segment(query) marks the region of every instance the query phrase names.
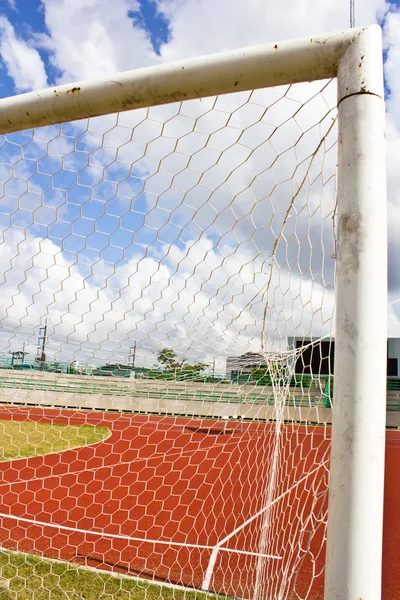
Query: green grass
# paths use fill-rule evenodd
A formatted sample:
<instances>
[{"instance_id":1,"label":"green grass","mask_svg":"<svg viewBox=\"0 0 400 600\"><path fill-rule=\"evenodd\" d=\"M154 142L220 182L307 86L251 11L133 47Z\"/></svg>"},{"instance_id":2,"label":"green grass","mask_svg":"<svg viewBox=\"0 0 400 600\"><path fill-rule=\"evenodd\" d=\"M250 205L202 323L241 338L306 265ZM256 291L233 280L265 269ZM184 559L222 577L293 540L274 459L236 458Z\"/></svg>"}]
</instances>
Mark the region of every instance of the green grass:
<instances>
[{"instance_id":1,"label":"green grass","mask_svg":"<svg viewBox=\"0 0 400 600\"><path fill-rule=\"evenodd\" d=\"M90 600L216 600L216 595L201 592L180 590L117 576L95 572L67 563L57 562L31 555L3 550L0 553L0 576L10 582L9 590L0 592L0 600L76 600L81 599Z\"/></svg>"},{"instance_id":2,"label":"green grass","mask_svg":"<svg viewBox=\"0 0 400 600\"><path fill-rule=\"evenodd\" d=\"M5 420L0 422L0 461L8 460L25 457L25 458L65 450L99 442L108 437L110 433L109 428L89 425L76 426L41 423L30 421L11 421Z\"/></svg>"},{"instance_id":3,"label":"green grass","mask_svg":"<svg viewBox=\"0 0 400 600\"><path fill-rule=\"evenodd\" d=\"M8 582L9 590L0 591L0 600L135 600L215 600L216 595L176 589L105 573L100 573L78 567L70 563L53 561L32 555L0 549L0 578ZM23 421L0 421L0 460L42 455L98 442L108 437L110 433L109 428L86 425L79 426L61 425Z\"/></svg>"}]
</instances>

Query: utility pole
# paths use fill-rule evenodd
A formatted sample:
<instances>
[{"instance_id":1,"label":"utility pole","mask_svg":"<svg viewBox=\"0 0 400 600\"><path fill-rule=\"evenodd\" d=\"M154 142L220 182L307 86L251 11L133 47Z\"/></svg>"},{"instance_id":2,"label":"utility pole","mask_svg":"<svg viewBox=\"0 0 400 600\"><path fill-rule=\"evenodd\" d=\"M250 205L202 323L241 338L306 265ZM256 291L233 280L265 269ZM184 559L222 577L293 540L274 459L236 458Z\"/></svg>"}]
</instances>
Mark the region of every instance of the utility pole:
<instances>
[{"instance_id":1,"label":"utility pole","mask_svg":"<svg viewBox=\"0 0 400 600\"><path fill-rule=\"evenodd\" d=\"M133 369L135 368L136 354L137 343L136 340L133 347L130 347L130 351L129 360L130 365L132 368Z\"/></svg>"},{"instance_id":2,"label":"utility pole","mask_svg":"<svg viewBox=\"0 0 400 600\"><path fill-rule=\"evenodd\" d=\"M47 336L47 318L45 321L45 325L39 328L38 343L37 351L36 362L40 362L43 367L46 360L46 356L45 351Z\"/></svg>"},{"instance_id":3,"label":"utility pole","mask_svg":"<svg viewBox=\"0 0 400 600\"><path fill-rule=\"evenodd\" d=\"M11 355L11 368L16 368L14 367L20 368L22 369L24 364L25 350L25 343L23 343L22 348L22 352L21 350L17 351L13 351L9 352Z\"/></svg>"}]
</instances>

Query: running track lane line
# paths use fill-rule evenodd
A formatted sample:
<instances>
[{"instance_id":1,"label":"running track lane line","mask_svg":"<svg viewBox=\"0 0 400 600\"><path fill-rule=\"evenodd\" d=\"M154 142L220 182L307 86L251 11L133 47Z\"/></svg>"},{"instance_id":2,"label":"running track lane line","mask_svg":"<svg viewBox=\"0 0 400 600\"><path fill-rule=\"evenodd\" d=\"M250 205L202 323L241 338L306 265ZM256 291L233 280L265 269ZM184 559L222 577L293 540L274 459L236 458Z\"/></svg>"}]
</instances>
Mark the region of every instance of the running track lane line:
<instances>
[{"instance_id":1,"label":"running track lane line","mask_svg":"<svg viewBox=\"0 0 400 600\"><path fill-rule=\"evenodd\" d=\"M66 531L77 532L87 535L91 535L115 539L121 539L143 543L148 543L154 545L159 545L176 546L180 547L213 550L213 546L193 544L181 542L177 542L162 540L155 540L140 538L119 534L105 533L101 531L80 529L59 524L49 523L23 517L18 517L10 514L0 513L0 519L10 519L27 523L42 527L48 527ZM273 558L278 560L282 560L282 557L235 549L225 548L221 548L221 550L238 554L242 554L256 556L260 556L266 558Z\"/></svg>"},{"instance_id":2,"label":"running track lane line","mask_svg":"<svg viewBox=\"0 0 400 600\"><path fill-rule=\"evenodd\" d=\"M294 489L301 483L327 463L329 459L326 459L315 468L298 481L289 489L276 498L270 503L261 509L237 528L220 541L213 547L201 589L208 592L211 581L215 565L219 551L229 550L221 547L225 543L250 523L257 518L264 512L279 501ZM253 553L258 556L275 559L282 559L282 557L268 555L257 553Z\"/></svg>"}]
</instances>

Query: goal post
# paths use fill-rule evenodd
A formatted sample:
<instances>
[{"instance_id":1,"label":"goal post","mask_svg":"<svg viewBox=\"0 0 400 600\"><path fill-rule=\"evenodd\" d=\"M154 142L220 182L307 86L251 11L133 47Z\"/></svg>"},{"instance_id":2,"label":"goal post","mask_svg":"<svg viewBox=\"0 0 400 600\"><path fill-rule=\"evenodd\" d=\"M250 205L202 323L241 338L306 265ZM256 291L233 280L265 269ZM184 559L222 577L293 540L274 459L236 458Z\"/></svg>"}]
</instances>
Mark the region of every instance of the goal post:
<instances>
[{"instance_id":1,"label":"goal post","mask_svg":"<svg viewBox=\"0 0 400 600\"><path fill-rule=\"evenodd\" d=\"M78 82L0 100L0 134L4 135L30 129L167 104L286 85L337 78L338 139L337 204L337 240L335 290L336 317L335 336L335 365L325 580L325 600L376 600L381 597L381 577L386 388L387 227L386 222L385 117L382 60L381 29L375 25L371 27L275 43L126 72L98 80ZM262 490L268 503L275 506L278 501L272 493L279 483L279 451L286 396L278 390L284 378L286 356L280 355L275 361L271 386L275 395L279 425L274 431L273 472L269 477L268 490ZM258 563L254 597L261 598L265 571L262 563L279 553L276 545L271 549L271 517L262 507L259 511L263 521L257 549L246 552L252 558L257 557ZM217 558L228 550L220 545L231 537L229 533L221 540L207 540L198 547L210 553L207 571L203 575L203 588L208 590ZM271 303L267 299L259 320L262 338L270 315ZM282 228L286 226L298 192L295 192L282 219ZM271 276L263 282L263 290L271 291ZM203 328L204 305L197 321ZM243 527L236 523L235 533L241 534ZM305 171L302 182L310 175L310 165ZM273 599L289 597L283 591ZM323 143L323 139L312 156L310 164ZM247 332L251 328L246 321L242 327ZM256 522L248 514L245 523ZM246 313L251 299L239 314ZM208 338L212 349L214 339L211 334ZM70 271L73 267L63 264L62 268ZM272 254L281 238L277 236Z\"/></svg>"},{"instance_id":2,"label":"goal post","mask_svg":"<svg viewBox=\"0 0 400 600\"><path fill-rule=\"evenodd\" d=\"M385 422L387 318L387 269L385 143L384 139L385 123L381 41L378 28L371 28L362 33L355 44L350 44L338 65L339 158L338 165L338 253L336 279L337 308L336 319L336 383L334 397L329 499L326 578L326 598L381 598L381 575ZM373 372L377 375L371 379L367 375Z\"/></svg>"}]
</instances>

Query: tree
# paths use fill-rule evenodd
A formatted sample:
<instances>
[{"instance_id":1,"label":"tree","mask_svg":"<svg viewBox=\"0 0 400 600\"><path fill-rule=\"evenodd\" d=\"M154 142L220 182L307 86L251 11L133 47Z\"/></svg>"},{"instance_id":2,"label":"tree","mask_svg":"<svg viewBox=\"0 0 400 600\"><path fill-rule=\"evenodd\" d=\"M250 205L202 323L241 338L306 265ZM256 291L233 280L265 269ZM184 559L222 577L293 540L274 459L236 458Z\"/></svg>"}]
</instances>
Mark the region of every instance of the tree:
<instances>
[{"instance_id":1,"label":"tree","mask_svg":"<svg viewBox=\"0 0 400 600\"><path fill-rule=\"evenodd\" d=\"M168 348L164 348L158 352L157 359L159 363L163 366L164 370L175 370L180 368L181 366L177 359L176 353L172 349Z\"/></svg>"},{"instance_id":2,"label":"tree","mask_svg":"<svg viewBox=\"0 0 400 600\"><path fill-rule=\"evenodd\" d=\"M251 379L256 380L259 385L263 385L270 386L275 382L280 380L284 380L286 376L286 371L285 366L277 362L269 364L262 368L251 368Z\"/></svg>"},{"instance_id":3,"label":"tree","mask_svg":"<svg viewBox=\"0 0 400 600\"><path fill-rule=\"evenodd\" d=\"M187 359L183 359L180 363L177 359L175 351L170 348L164 348L158 352L157 359L165 371L175 371L176 378L181 379L200 377L207 366L205 363L199 363L191 364L184 361Z\"/></svg>"},{"instance_id":4,"label":"tree","mask_svg":"<svg viewBox=\"0 0 400 600\"><path fill-rule=\"evenodd\" d=\"M204 369L208 366L204 363L198 363L192 364L186 363L181 367L183 371L189 371L193 373L193 374L200 375Z\"/></svg>"}]
</instances>

